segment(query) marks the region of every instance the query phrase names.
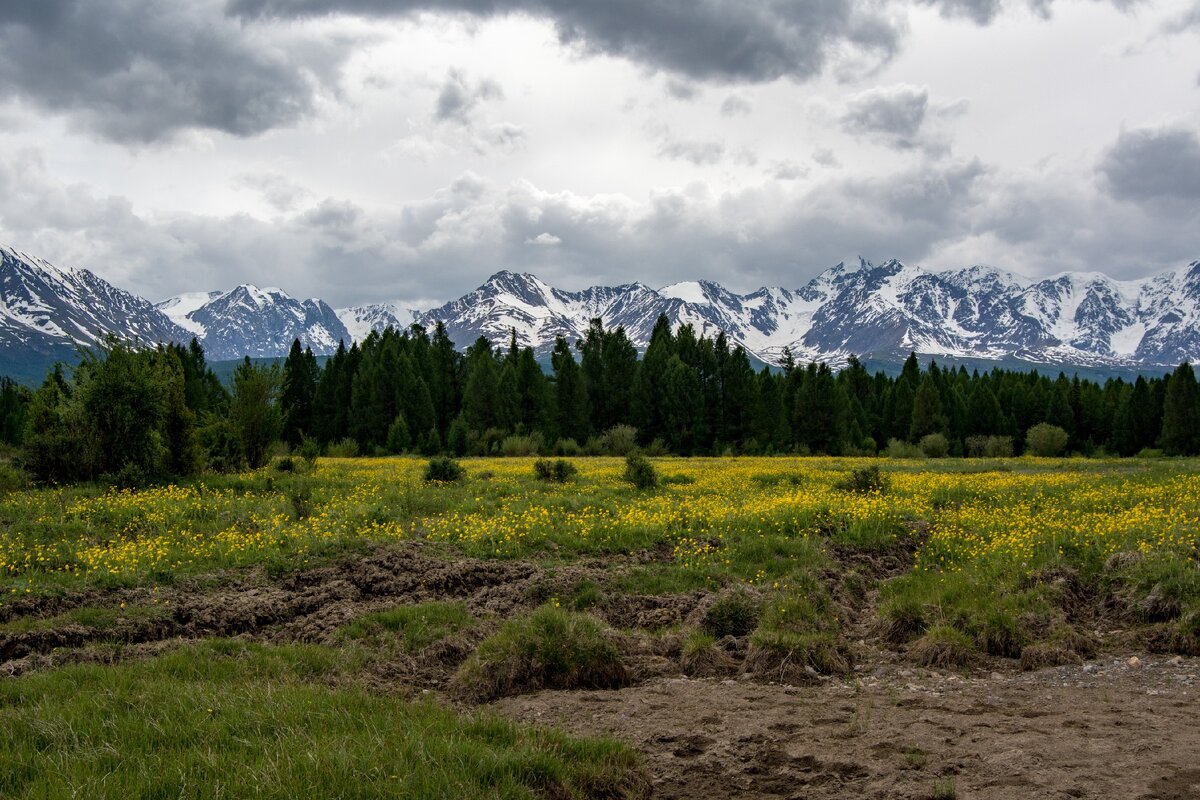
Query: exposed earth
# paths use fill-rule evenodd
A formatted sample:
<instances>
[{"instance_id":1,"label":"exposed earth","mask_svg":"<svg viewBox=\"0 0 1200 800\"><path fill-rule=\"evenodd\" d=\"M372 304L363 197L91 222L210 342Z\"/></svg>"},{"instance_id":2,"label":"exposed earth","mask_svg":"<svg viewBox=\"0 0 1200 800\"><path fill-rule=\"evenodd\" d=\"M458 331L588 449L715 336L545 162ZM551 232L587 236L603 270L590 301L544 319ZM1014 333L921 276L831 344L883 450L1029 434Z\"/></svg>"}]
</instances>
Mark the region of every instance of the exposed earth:
<instances>
[{"instance_id":1,"label":"exposed earth","mask_svg":"<svg viewBox=\"0 0 1200 800\"><path fill-rule=\"evenodd\" d=\"M866 606L847 630L856 665L850 675L831 677L788 673L786 683L753 667L746 657L746 637L721 640L722 657L699 665L681 658L682 637L670 630L696 623L715 595L701 591L660 596L604 593L590 611L611 626L632 682L621 690L542 691L504 698L488 706L502 715L586 735L612 735L641 752L657 797L666 798L1200 798L1199 658L1151 654L1153 635L1110 626L1093 631L1101 655L1066 666L1024 672L1016 659L987 658L962 671L925 669L873 634ZM374 548L337 564L274 577L259 570L206 576L155 589L96 589L55 598L17 599L0 607L0 679L73 661L111 661L148 656L197 637L224 636L349 646L339 633L346 623L373 611L430 600L461 599L481 623L410 655L393 649L376 653L353 679L372 689L468 705L447 689L454 671L504 618L528 610L586 580L604 584L623 568L663 557L655 551L552 568L525 561L447 560L416 543ZM72 610L100 607L112 612L102 625L71 618ZM882 558L878 566L881 577L906 568L903 559Z\"/></svg>"}]
</instances>

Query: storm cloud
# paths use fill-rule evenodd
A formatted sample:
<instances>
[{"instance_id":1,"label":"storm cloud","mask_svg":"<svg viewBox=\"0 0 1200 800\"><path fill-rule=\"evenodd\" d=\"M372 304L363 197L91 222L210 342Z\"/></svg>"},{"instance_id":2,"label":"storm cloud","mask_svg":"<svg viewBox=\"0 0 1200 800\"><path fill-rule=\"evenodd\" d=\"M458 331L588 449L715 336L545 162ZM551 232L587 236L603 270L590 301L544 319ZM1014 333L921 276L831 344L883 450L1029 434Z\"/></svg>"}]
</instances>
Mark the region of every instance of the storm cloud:
<instances>
[{"instance_id":1,"label":"storm cloud","mask_svg":"<svg viewBox=\"0 0 1200 800\"><path fill-rule=\"evenodd\" d=\"M1106 154L1099 166L1099 171L1105 178L1112 194L1118 198L1137 201L1167 200L1200 201L1200 139L1194 131L1180 128L1160 128L1156 129L1141 129L1122 133L1115 144Z\"/></svg>"},{"instance_id":2,"label":"storm cloud","mask_svg":"<svg viewBox=\"0 0 1200 800\"><path fill-rule=\"evenodd\" d=\"M897 52L904 27L903 19L873 3L839 0L812 3L783 0L707 0L701 3L681 3L669 0L422 0L228 0L227 12L243 19L300 18L339 14L405 18L419 13L454 13L475 17L522 14L552 21L561 43L579 48L584 53L615 56L693 79L724 82L766 82L785 77L802 81L820 74L830 59L842 48L851 48L882 64Z\"/></svg>"},{"instance_id":3,"label":"storm cloud","mask_svg":"<svg viewBox=\"0 0 1200 800\"><path fill-rule=\"evenodd\" d=\"M164 139L187 128L213 129L237 136L248 136L297 122L312 112L317 92L333 83L348 41L311 42L287 32L269 32L224 18L217 2L194 0L164 3L153 0L39 0L33 3L0 3L0 97L19 97L51 112L70 112L73 125L117 142L146 143Z\"/></svg>"}]
</instances>

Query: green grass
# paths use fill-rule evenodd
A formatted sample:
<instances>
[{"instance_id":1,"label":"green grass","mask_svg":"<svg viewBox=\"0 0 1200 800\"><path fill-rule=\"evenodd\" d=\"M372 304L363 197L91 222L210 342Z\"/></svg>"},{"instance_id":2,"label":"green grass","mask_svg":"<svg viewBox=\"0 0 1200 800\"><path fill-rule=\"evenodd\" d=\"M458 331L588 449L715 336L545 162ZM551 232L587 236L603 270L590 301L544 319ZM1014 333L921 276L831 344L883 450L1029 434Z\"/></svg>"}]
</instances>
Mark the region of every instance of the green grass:
<instances>
[{"instance_id":1,"label":"green grass","mask_svg":"<svg viewBox=\"0 0 1200 800\"><path fill-rule=\"evenodd\" d=\"M384 644L384 640L395 640L404 652L411 654L417 653L432 644L473 626L476 621L462 602L429 602L367 614L344 626L341 633L348 640L363 640L376 645Z\"/></svg>"},{"instance_id":2,"label":"green grass","mask_svg":"<svg viewBox=\"0 0 1200 800\"><path fill-rule=\"evenodd\" d=\"M206 798L229 797L449 798L648 797L648 784L630 750L608 740L575 740L552 732L515 725L486 714L458 715L445 708L334 686L340 676L342 659L336 651L314 647L269 647L219 640L173 651L154 660L113 666L77 665L0 682L0 796L7 798Z\"/></svg>"},{"instance_id":3,"label":"green grass","mask_svg":"<svg viewBox=\"0 0 1200 800\"><path fill-rule=\"evenodd\" d=\"M483 641L454 677L454 690L462 696L480 701L547 688L615 688L625 684L628 676L617 648L606 638L604 625L593 617L547 603L528 615L508 621L496 632Z\"/></svg>"},{"instance_id":4,"label":"green grass","mask_svg":"<svg viewBox=\"0 0 1200 800\"><path fill-rule=\"evenodd\" d=\"M129 605L125 607L115 606L85 606L55 615L46 617L24 616L0 624L0 634L15 634L60 628L66 625L77 625L102 631L113 630L132 625L149 625L159 622L165 622L170 616L169 608L162 605Z\"/></svg>"}]
</instances>

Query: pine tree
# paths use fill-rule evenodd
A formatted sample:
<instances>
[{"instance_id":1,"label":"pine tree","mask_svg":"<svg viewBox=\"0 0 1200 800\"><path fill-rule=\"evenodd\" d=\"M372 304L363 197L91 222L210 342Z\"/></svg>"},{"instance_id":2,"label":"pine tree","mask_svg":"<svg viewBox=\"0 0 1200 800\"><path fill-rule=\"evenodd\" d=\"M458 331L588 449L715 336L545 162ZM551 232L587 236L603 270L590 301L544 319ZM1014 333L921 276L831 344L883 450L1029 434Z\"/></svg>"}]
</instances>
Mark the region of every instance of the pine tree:
<instances>
[{"instance_id":1,"label":"pine tree","mask_svg":"<svg viewBox=\"0 0 1200 800\"><path fill-rule=\"evenodd\" d=\"M1195 455L1200 453L1200 411L1197 407L1200 396L1195 376L1191 366L1187 361L1178 366L1168 379L1164 398L1160 446L1167 455Z\"/></svg>"},{"instance_id":2,"label":"pine tree","mask_svg":"<svg viewBox=\"0 0 1200 800\"><path fill-rule=\"evenodd\" d=\"M495 359L489 342L481 336L472 347L467 356L467 376L462 401L464 417L469 429L481 434L495 427L497 422L497 415L499 380Z\"/></svg>"},{"instance_id":3,"label":"pine tree","mask_svg":"<svg viewBox=\"0 0 1200 800\"><path fill-rule=\"evenodd\" d=\"M557 336L552 354L552 364L554 371L554 430L559 439L572 439L578 443L584 442L590 434L589 405L587 389L580 366L575 360L570 347L563 336Z\"/></svg>"},{"instance_id":4,"label":"pine tree","mask_svg":"<svg viewBox=\"0 0 1200 800\"><path fill-rule=\"evenodd\" d=\"M936 374L931 371L921 381L914 398L907 436L909 441L917 442L926 435L937 433L945 433L947 422L943 409L941 396L937 386Z\"/></svg>"},{"instance_id":5,"label":"pine tree","mask_svg":"<svg viewBox=\"0 0 1200 800\"><path fill-rule=\"evenodd\" d=\"M280 401L284 421L282 435L285 442L294 447L299 445L303 437L313 433L314 408L319 372L311 350L302 350L298 338L294 340L283 368Z\"/></svg>"}]
</instances>

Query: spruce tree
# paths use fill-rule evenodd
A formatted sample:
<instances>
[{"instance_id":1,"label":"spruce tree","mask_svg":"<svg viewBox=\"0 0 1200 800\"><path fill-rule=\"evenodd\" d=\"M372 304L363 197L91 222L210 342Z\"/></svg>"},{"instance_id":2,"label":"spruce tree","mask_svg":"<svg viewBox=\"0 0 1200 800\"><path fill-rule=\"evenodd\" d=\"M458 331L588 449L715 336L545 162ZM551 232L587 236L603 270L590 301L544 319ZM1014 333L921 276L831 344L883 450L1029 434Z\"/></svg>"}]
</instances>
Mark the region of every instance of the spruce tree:
<instances>
[{"instance_id":1,"label":"spruce tree","mask_svg":"<svg viewBox=\"0 0 1200 800\"><path fill-rule=\"evenodd\" d=\"M1189 362L1182 362L1171 375L1166 386L1163 407L1160 446L1167 455L1195 455L1200 452L1200 409L1196 408L1200 397L1195 376Z\"/></svg>"}]
</instances>

